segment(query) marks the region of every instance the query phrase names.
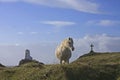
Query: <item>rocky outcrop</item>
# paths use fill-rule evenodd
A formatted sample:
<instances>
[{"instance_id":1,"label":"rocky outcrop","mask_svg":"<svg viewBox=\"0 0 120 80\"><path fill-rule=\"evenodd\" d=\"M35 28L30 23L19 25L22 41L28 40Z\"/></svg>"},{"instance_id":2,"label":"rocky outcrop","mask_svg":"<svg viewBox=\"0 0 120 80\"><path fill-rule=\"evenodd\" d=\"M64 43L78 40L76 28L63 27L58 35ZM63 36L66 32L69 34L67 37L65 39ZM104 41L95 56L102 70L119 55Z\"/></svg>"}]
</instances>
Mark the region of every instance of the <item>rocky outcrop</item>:
<instances>
[{"instance_id":1,"label":"rocky outcrop","mask_svg":"<svg viewBox=\"0 0 120 80\"><path fill-rule=\"evenodd\" d=\"M32 62L40 64L40 65L44 65L44 63L34 60L31 60L23 59L19 62L19 66L24 64Z\"/></svg>"},{"instance_id":2,"label":"rocky outcrop","mask_svg":"<svg viewBox=\"0 0 120 80\"><path fill-rule=\"evenodd\" d=\"M5 67L5 66L0 63L0 67Z\"/></svg>"},{"instance_id":3,"label":"rocky outcrop","mask_svg":"<svg viewBox=\"0 0 120 80\"><path fill-rule=\"evenodd\" d=\"M32 60L34 59L30 56L30 50L26 49L25 52L25 58L19 61L19 66L23 65L24 64L32 62L35 63L42 65L45 64L36 60Z\"/></svg>"}]
</instances>

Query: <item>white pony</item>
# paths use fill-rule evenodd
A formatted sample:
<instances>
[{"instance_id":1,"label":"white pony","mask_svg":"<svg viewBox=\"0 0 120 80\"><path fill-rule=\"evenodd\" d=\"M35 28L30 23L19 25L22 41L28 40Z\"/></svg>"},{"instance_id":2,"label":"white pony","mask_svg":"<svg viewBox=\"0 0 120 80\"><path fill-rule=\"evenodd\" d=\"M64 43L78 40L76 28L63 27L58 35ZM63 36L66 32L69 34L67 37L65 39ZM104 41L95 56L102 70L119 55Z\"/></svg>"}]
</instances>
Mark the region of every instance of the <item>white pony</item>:
<instances>
[{"instance_id":1,"label":"white pony","mask_svg":"<svg viewBox=\"0 0 120 80\"><path fill-rule=\"evenodd\" d=\"M59 46L57 48L55 52L56 57L60 60L60 64L67 63L69 64L69 59L71 58L72 52L70 51L74 51L74 48L73 43L74 43L72 38L68 38L64 40L63 40Z\"/></svg>"}]
</instances>

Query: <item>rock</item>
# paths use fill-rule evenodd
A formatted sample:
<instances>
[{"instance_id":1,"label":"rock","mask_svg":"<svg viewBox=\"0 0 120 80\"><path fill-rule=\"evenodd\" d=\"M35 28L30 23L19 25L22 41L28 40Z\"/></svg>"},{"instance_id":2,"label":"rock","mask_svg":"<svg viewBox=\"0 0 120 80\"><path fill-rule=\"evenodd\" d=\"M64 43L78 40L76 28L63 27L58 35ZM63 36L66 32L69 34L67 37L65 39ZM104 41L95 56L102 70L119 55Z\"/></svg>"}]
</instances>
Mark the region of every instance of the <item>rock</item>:
<instances>
[{"instance_id":1,"label":"rock","mask_svg":"<svg viewBox=\"0 0 120 80\"><path fill-rule=\"evenodd\" d=\"M37 63L41 65L45 64L36 60L33 60L31 56L30 55L30 50L26 49L25 52L25 58L19 61L19 66L23 64L25 64L31 62Z\"/></svg>"},{"instance_id":2,"label":"rock","mask_svg":"<svg viewBox=\"0 0 120 80\"><path fill-rule=\"evenodd\" d=\"M44 63L34 60L31 60L23 59L19 62L19 66L30 62L39 63L40 65L44 65Z\"/></svg>"},{"instance_id":3,"label":"rock","mask_svg":"<svg viewBox=\"0 0 120 80\"><path fill-rule=\"evenodd\" d=\"M0 67L5 67L5 66L0 63Z\"/></svg>"}]
</instances>

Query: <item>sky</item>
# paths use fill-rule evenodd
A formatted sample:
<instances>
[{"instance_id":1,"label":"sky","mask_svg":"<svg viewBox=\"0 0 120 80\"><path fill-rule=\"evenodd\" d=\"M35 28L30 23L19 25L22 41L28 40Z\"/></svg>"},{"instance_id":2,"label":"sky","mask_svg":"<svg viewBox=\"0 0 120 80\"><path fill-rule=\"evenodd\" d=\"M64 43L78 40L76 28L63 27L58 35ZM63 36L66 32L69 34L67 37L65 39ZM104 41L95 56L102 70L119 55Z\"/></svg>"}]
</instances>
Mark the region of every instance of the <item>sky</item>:
<instances>
[{"instance_id":1,"label":"sky","mask_svg":"<svg viewBox=\"0 0 120 80\"><path fill-rule=\"evenodd\" d=\"M94 51L99 52L120 52L120 4L119 6L120 2L119 0L0 0L0 63L1 63L5 65L18 65L19 61L25 57L25 49L29 49L31 53L31 56L35 59L46 64L50 64L59 63L59 61L56 57L55 54L55 50L58 45L66 38L71 37L73 38L74 42L75 51L72 52L72 56L70 60L71 62L75 60L80 56L89 52L90 50L90 44L94 44Z\"/></svg>"}]
</instances>

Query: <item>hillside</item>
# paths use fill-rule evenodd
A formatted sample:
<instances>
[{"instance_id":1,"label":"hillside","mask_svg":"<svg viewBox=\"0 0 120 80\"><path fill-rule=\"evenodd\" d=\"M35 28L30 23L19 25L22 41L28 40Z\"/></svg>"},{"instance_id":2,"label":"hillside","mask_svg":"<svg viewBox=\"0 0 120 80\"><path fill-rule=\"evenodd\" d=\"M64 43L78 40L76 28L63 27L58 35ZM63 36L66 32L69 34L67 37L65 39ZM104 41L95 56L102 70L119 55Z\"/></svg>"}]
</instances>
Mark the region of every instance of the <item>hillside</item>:
<instances>
[{"instance_id":1,"label":"hillside","mask_svg":"<svg viewBox=\"0 0 120 80\"><path fill-rule=\"evenodd\" d=\"M82 56L78 59L70 64L66 65L53 64L49 65L44 65L32 62L25 64L22 65L17 67L10 68L4 67L0 67L0 80L120 80L120 52L118 53L102 53L86 54Z\"/></svg>"}]
</instances>

